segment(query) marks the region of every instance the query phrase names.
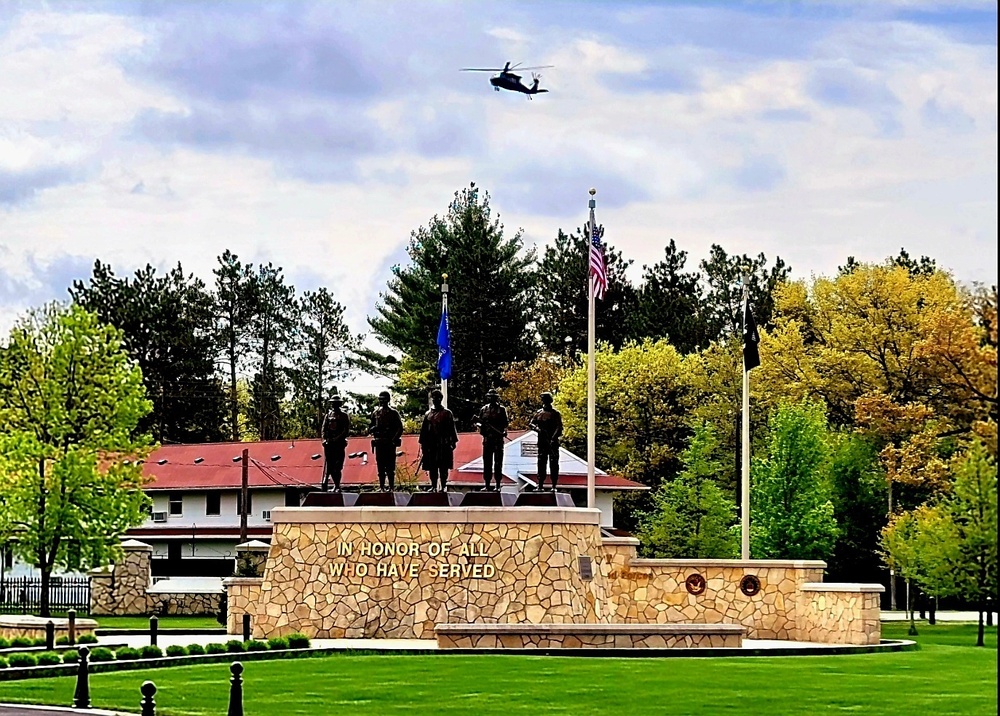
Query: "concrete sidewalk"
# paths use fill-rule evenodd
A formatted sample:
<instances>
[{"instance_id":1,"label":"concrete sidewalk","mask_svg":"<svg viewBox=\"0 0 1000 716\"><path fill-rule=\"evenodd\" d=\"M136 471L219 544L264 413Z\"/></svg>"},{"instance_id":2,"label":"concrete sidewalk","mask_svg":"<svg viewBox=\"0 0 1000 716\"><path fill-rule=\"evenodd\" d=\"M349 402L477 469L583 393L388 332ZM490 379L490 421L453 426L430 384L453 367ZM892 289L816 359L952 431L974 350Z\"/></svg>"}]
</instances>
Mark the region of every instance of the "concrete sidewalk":
<instances>
[{"instance_id":1,"label":"concrete sidewalk","mask_svg":"<svg viewBox=\"0 0 1000 716\"><path fill-rule=\"evenodd\" d=\"M937 611L935 615L936 621L945 622L965 622L978 623L979 616L978 612L972 611ZM894 611L882 610L880 616L881 622L892 622L909 621L910 617L909 612L898 610ZM998 623L997 618L997 612L993 611L993 621L994 626ZM920 612L916 610L915 615L919 621L926 621L926 619L920 619Z\"/></svg>"}]
</instances>

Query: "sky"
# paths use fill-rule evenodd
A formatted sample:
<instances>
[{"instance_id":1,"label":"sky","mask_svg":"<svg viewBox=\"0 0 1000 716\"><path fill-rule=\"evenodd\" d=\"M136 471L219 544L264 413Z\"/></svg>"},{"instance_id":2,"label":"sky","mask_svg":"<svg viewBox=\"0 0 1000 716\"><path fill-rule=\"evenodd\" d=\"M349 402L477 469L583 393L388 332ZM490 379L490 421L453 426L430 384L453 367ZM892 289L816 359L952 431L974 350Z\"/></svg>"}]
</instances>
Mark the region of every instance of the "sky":
<instances>
[{"instance_id":1,"label":"sky","mask_svg":"<svg viewBox=\"0 0 1000 716\"><path fill-rule=\"evenodd\" d=\"M361 332L413 230L445 212L454 193L474 182L487 192L508 233L521 229L526 246L542 246L587 220L588 190L593 186L606 240L632 260L635 280L673 238L694 266L715 242L731 253L781 255L798 278L832 274L848 257L877 262L905 247L913 256L930 255L962 281L997 282L997 11L995 2L626 3L310 2L27 2L0 0L0 330L30 307L68 298L67 286L89 276L96 258L125 275L148 263L166 269L177 264L210 282L217 257L228 248L245 260L280 265L299 291L327 286L344 305L351 328ZM461 67L500 67L507 61L546 66L540 84L551 91L529 102L524 95L492 91L488 73L462 73Z\"/></svg>"}]
</instances>

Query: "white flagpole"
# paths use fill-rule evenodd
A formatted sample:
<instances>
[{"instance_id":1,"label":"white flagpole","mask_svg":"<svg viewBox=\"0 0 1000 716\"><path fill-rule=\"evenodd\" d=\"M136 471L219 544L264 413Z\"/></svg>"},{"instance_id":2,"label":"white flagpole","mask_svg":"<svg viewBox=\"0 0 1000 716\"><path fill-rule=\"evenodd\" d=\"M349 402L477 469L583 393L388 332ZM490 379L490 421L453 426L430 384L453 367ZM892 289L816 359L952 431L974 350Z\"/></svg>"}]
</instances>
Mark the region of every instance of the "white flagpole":
<instances>
[{"instance_id":1,"label":"white flagpole","mask_svg":"<svg viewBox=\"0 0 1000 716\"><path fill-rule=\"evenodd\" d=\"M447 312L448 287L447 280L448 276L447 272L442 274L443 281L441 285L442 297L442 315ZM441 382L443 398L442 403L444 408L448 408L448 379L442 378ZM449 327L449 351L450 349L450 324Z\"/></svg>"},{"instance_id":2,"label":"white flagpole","mask_svg":"<svg viewBox=\"0 0 1000 716\"><path fill-rule=\"evenodd\" d=\"M741 366L743 374L742 387L741 464L741 560L750 560L750 447L749 424L749 372L746 368L745 359L741 356ZM741 324L745 335L746 329L746 315L748 296L747 275L743 274L743 294ZM746 338L744 334L743 339L745 345Z\"/></svg>"},{"instance_id":3,"label":"white flagpole","mask_svg":"<svg viewBox=\"0 0 1000 716\"><path fill-rule=\"evenodd\" d=\"M587 508L596 508L596 489L595 472L596 450L596 378L595 355L595 280L590 275L588 267L588 385L587 426ZM596 190L592 188L589 192L591 196L589 203L589 218L590 224L587 240L587 259L589 268L590 245L596 225L595 218L595 200Z\"/></svg>"}]
</instances>

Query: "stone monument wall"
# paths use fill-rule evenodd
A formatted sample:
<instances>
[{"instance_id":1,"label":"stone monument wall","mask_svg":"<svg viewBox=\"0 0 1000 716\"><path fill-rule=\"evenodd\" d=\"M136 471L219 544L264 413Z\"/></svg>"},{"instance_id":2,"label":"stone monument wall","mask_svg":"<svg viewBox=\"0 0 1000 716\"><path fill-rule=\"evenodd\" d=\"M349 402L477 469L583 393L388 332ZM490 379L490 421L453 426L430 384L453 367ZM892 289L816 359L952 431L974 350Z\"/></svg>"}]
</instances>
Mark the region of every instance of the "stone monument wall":
<instances>
[{"instance_id":1,"label":"stone monument wall","mask_svg":"<svg viewBox=\"0 0 1000 716\"><path fill-rule=\"evenodd\" d=\"M626 564L610 559L606 565L612 608L612 621L627 623L676 623L743 624L747 629L747 639L796 639L799 632L799 603L804 583L821 580L825 563L817 561L661 560L633 559ZM747 576L756 578L759 587L755 594L747 594L741 588L742 580ZM689 577L693 588L688 589Z\"/></svg>"},{"instance_id":2,"label":"stone monument wall","mask_svg":"<svg viewBox=\"0 0 1000 716\"><path fill-rule=\"evenodd\" d=\"M607 600L600 571L601 547L598 510L526 507L513 510L502 508L278 508L272 512L273 540L260 590L260 603L252 631L257 638L300 632L318 638L434 638L435 623L591 623L607 621Z\"/></svg>"}]
</instances>

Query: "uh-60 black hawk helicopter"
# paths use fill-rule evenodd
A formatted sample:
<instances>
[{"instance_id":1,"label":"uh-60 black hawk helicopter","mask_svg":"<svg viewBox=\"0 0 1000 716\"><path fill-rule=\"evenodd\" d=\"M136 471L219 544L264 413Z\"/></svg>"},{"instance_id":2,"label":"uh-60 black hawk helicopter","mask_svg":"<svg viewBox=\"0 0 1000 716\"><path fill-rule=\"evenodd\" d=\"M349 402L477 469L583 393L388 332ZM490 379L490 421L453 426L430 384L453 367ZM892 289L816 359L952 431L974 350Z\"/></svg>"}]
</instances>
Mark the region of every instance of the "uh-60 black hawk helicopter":
<instances>
[{"instance_id":1,"label":"uh-60 black hawk helicopter","mask_svg":"<svg viewBox=\"0 0 1000 716\"><path fill-rule=\"evenodd\" d=\"M496 92L502 89L523 93L530 99L536 94L549 92L538 87L541 76L532 72L533 82L529 87L521 82L521 76L513 72L514 68L526 71L551 68L552 66L520 67L521 62L512 66L508 61L503 68L462 68L462 71L497 72L497 74L489 80Z\"/></svg>"}]
</instances>

